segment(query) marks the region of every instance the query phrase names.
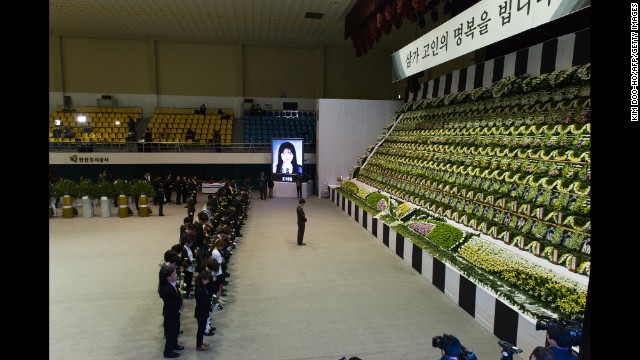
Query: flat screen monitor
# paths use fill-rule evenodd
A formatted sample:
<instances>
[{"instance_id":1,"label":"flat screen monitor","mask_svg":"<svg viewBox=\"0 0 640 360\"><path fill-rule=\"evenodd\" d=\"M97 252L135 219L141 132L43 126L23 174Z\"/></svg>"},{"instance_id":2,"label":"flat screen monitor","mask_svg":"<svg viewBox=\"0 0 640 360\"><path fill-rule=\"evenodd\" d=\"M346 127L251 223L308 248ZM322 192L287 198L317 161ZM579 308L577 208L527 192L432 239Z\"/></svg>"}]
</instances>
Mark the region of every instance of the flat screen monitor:
<instances>
[{"instance_id":1,"label":"flat screen monitor","mask_svg":"<svg viewBox=\"0 0 640 360\"><path fill-rule=\"evenodd\" d=\"M284 181L291 182L295 181L295 176L299 175L303 176L304 162L303 144L304 138L272 138L272 179L275 181Z\"/></svg>"},{"instance_id":2,"label":"flat screen monitor","mask_svg":"<svg viewBox=\"0 0 640 360\"><path fill-rule=\"evenodd\" d=\"M287 110L290 111L294 110L298 110L298 103L296 102L283 102L283 110Z\"/></svg>"}]
</instances>

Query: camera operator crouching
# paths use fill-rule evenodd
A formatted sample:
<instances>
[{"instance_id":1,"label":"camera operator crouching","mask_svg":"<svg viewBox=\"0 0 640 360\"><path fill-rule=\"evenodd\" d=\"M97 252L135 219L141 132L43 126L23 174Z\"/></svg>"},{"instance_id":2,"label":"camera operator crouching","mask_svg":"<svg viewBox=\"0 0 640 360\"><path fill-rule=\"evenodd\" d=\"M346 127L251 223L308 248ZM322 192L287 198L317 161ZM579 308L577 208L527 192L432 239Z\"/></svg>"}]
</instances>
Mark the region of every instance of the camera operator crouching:
<instances>
[{"instance_id":1,"label":"camera operator crouching","mask_svg":"<svg viewBox=\"0 0 640 360\"><path fill-rule=\"evenodd\" d=\"M462 345L458 338L452 335L444 334L441 336L436 336L432 338L432 347L441 349L442 356L439 360L476 360L477 358L474 353L470 351Z\"/></svg>"},{"instance_id":2,"label":"camera operator crouching","mask_svg":"<svg viewBox=\"0 0 640 360\"><path fill-rule=\"evenodd\" d=\"M560 326L556 324L554 324L547 327L547 332L546 336L549 347L553 352L555 360L578 360L578 357L572 353L572 339L570 331L565 327Z\"/></svg>"}]
</instances>

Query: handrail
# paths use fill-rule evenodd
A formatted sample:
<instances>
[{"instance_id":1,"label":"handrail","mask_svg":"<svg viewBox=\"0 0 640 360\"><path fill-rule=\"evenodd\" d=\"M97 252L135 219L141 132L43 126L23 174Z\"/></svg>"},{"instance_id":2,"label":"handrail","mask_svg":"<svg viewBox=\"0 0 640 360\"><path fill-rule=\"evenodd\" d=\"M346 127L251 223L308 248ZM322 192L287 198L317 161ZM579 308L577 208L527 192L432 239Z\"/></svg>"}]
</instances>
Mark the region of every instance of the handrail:
<instances>
[{"instance_id":1,"label":"handrail","mask_svg":"<svg viewBox=\"0 0 640 360\"><path fill-rule=\"evenodd\" d=\"M240 143L218 144L209 143L205 144L195 143L173 142L127 142L123 143L93 142L49 142L49 152L109 152L113 153L124 152L160 152L169 153L178 152L195 153L208 152L213 153L217 152L226 153L271 153L271 143ZM308 153L316 153L315 143L304 143L304 151Z\"/></svg>"}]
</instances>

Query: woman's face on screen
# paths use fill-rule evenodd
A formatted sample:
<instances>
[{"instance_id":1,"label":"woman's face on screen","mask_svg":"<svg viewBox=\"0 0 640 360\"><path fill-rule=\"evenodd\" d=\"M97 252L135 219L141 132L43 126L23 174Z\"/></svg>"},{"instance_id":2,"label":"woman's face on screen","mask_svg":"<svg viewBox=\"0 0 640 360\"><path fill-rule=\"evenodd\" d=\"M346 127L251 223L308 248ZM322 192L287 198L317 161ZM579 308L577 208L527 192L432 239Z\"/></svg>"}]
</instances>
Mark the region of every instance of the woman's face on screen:
<instances>
[{"instance_id":1,"label":"woman's face on screen","mask_svg":"<svg viewBox=\"0 0 640 360\"><path fill-rule=\"evenodd\" d=\"M283 163L291 163L293 158L293 154L289 148L285 148L281 154L281 158L283 161Z\"/></svg>"}]
</instances>

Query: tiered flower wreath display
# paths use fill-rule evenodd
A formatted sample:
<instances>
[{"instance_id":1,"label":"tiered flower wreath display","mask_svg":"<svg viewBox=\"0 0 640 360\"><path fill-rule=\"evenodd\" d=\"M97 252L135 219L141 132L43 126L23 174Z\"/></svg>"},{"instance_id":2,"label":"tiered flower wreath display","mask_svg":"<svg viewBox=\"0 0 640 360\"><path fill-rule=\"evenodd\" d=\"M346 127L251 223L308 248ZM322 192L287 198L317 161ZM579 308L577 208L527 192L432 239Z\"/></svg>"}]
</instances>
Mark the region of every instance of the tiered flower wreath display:
<instances>
[{"instance_id":1,"label":"tiered flower wreath display","mask_svg":"<svg viewBox=\"0 0 640 360\"><path fill-rule=\"evenodd\" d=\"M370 146L354 166L350 175L354 180L343 183L339 191L439 259L450 263L468 276L482 283L515 306L534 317L538 315L555 315L570 319L576 317L586 304L586 286L554 271L556 265L589 277L591 232L590 213L591 173L590 144L590 63L536 77L508 76L490 86L403 104L385 127L374 145ZM516 255L496 242L502 242L554 264L545 266Z\"/></svg>"}]
</instances>

